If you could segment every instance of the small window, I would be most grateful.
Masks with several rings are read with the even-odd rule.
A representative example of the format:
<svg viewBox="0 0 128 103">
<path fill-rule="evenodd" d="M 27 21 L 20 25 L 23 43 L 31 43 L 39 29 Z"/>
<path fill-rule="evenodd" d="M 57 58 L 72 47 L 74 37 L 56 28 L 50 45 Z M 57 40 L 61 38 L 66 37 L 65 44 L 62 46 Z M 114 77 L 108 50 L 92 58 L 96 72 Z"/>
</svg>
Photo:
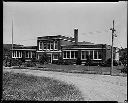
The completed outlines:
<svg viewBox="0 0 128 103">
<path fill-rule="evenodd" d="M 54 54 L 53 57 L 53 59 L 58 59 L 58 55 L 56 54 Z"/>
</svg>

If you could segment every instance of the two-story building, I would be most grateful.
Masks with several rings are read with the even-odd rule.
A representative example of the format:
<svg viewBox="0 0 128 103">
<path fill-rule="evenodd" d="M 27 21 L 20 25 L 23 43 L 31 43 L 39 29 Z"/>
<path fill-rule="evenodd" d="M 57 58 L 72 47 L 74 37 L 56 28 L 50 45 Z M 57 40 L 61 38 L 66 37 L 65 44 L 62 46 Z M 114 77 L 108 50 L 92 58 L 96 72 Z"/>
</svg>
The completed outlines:
<svg viewBox="0 0 128 103">
<path fill-rule="evenodd" d="M 111 46 L 106 44 L 96 44 L 88 42 L 78 42 L 78 29 L 74 29 L 74 37 L 68 37 L 60 35 L 54 36 L 49 36 L 37 37 L 37 46 L 26 47 L 24 46 L 18 48 L 14 48 L 12 57 L 15 58 L 22 58 L 22 54 L 24 54 L 26 58 L 27 59 L 31 59 L 33 54 L 35 54 L 37 59 L 41 58 L 40 57 L 44 52 L 48 54 L 48 57 L 49 63 L 53 63 L 51 62 L 58 60 L 58 56 L 60 55 L 62 56 L 64 60 L 71 60 L 75 61 L 78 57 L 81 58 L 83 64 L 84 62 L 85 64 L 87 57 L 89 55 L 93 62 L 97 63 L 106 61 L 107 59 L 111 58 Z M 118 60 L 118 50 L 115 46 L 114 49 L 114 59 Z"/>
</svg>

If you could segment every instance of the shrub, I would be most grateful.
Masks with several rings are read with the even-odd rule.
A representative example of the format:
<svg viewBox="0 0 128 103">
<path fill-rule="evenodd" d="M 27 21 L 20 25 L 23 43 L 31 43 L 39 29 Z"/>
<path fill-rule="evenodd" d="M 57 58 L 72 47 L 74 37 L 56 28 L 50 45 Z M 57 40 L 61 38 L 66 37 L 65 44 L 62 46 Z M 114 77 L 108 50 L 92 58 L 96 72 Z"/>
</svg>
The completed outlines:
<svg viewBox="0 0 128 103">
<path fill-rule="evenodd" d="M 87 66 L 89 66 L 93 65 L 93 63 L 90 57 L 90 56 L 87 55 L 86 59 L 87 58 L 85 65 Z"/>
<path fill-rule="evenodd" d="M 44 63 L 48 63 L 48 55 L 44 52 L 39 59 L 39 63 L 44 64 Z"/>
<path fill-rule="evenodd" d="M 76 61 L 76 65 L 81 65 L 81 59 L 78 57 Z"/>
<path fill-rule="evenodd" d="M 67 60 L 63 61 L 63 64 L 66 65 L 72 65 L 73 63 L 73 61 L 71 60 Z"/>
<path fill-rule="evenodd" d="M 123 66 L 125 67 L 122 69 L 121 68 L 121 73 L 127 73 L 127 66 Z"/>
<path fill-rule="evenodd" d="M 64 61 L 63 60 L 62 56 L 59 56 L 58 61 L 57 65 L 58 63 L 58 65 L 62 65 Z"/>
<path fill-rule="evenodd" d="M 110 57 L 107 61 L 103 62 L 101 66 L 110 67 L 111 65 L 111 59 Z M 118 62 L 115 60 L 113 60 L 113 66 L 118 66 Z"/>
<path fill-rule="evenodd" d="M 23 63 L 24 67 L 32 67 L 36 66 L 36 64 L 30 61 L 28 62 Z"/>
</svg>

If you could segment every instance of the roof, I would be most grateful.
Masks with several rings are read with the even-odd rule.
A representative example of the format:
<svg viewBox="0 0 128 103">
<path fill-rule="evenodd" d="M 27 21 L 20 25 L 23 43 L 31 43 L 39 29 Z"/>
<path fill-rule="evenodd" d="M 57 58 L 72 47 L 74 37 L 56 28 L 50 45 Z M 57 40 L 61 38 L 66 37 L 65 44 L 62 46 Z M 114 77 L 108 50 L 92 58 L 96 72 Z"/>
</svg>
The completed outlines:
<svg viewBox="0 0 128 103">
<path fill-rule="evenodd" d="M 59 39 L 63 40 L 72 41 L 70 42 L 74 41 L 74 38 L 70 37 L 68 37 L 60 35 L 55 35 L 57 36 L 49 36 L 37 37 L 38 40 L 47 40 L 51 41 L 52 40 Z"/>
<path fill-rule="evenodd" d="M 12 49 L 37 49 L 37 46 L 20 46 L 19 47 L 15 47 Z"/>
</svg>

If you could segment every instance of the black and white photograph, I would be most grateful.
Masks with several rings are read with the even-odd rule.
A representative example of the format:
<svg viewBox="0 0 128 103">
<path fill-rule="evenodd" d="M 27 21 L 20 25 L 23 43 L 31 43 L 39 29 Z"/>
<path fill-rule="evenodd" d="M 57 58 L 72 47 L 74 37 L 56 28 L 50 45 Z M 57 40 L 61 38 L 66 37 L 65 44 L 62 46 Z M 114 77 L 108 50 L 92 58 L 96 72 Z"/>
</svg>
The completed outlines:
<svg viewBox="0 0 128 103">
<path fill-rule="evenodd" d="M 108 2 L 7 2 L 3 1 L 3 62 L 2 85 L 2 101 L 110 101 L 114 101 L 118 103 L 127 103 L 127 37 L 128 33 L 127 30 L 128 24 L 127 20 L 128 6 L 128 1 Z"/>
</svg>

